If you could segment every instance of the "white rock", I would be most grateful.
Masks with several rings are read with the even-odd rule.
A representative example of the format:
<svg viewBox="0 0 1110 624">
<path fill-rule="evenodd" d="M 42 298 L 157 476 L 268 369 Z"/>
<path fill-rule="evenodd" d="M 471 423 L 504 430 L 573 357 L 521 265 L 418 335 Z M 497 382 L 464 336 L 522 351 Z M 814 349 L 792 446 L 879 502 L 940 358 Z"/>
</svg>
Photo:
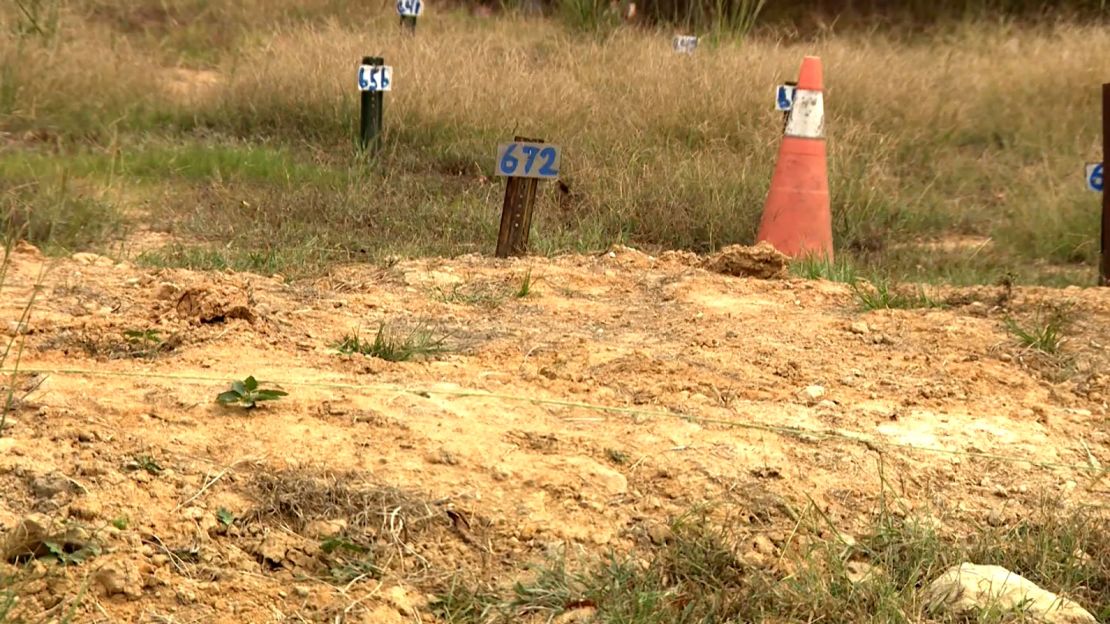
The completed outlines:
<svg viewBox="0 0 1110 624">
<path fill-rule="evenodd" d="M 825 388 L 819 385 L 810 385 L 799 392 L 798 396 L 801 401 L 807 405 L 816 405 L 825 396 L 826 392 Z"/>
<path fill-rule="evenodd" d="M 870 333 L 870 328 L 866 322 L 860 321 L 851 324 L 849 328 L 850 332 L 856 334 L 861 335 L 865 335 Z"/>
<path fill-rule="evenodd" d="M 923 595 L 924 604 L 930 612 L 945 610 L 958 615 L 968 615 L 974 618 L 988 609 L 1017 610 L 1029 616 L 1050 624 L 1097 624 L 1095 617 L 1073 601 L 1042 589 L 1030 581 L 1000 566 L 986 566 L 964 563 L 949 569 L 926 588 Z"/>
</svg>

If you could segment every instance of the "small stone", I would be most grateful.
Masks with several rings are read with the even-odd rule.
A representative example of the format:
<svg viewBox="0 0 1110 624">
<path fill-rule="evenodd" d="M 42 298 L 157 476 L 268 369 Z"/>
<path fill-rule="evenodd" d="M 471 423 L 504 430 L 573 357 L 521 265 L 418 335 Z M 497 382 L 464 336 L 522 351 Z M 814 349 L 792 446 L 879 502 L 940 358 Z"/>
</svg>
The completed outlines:
<svg viewBox="0 0 1110 624">
<path fill-rule="evenodd" d="M 875 567 L 865 562 L 857 561 L 849 561 L 845 567 L 845 572 L 849 581 L 854 584 L 859 584 L 872 579 L 876 576 L 877 572 Z"/>
<path fill-rule="evenodd" d="M 993 527 L 1000 527 L 1005 523 L 1005 519 L 1001 511 L 997 509 L 993 509 L 988 515 L 987 520 L 988 524 Z"/>
<path fill-rule="evenodd" d="M 198 521 L 207 514 L 203 508 L 196 506 L 191 506 L 183 509 L 181 513 L 184 518 L 190 520 Z"/>
<path fill-rule="evenodd" d="M 416 608 L 412 601 L 403 587 L 399 586 L 394 586 L 384 592 L 384 598 L 390 604 L 402 615 L 406 616 L 410 616 L 416 613 Z"/>
<path fill-rule="evenodd" d="M 647 533 L 649 538 L 654 545 L 663 545 L 673 540 L 673 533 L 669 526 L 661 524 L 653 524 L 648 528 Z"/>
<path fill-rule="evenodd" d="M 821 400 L 817 405 L 818 408 L 825 409 L 829 410 L 839 408 L 838 404 L 833 401 L 825 399 L 827 400 Z"/>
<path fill-rule="evenodd" d="M 825 388 L 819 385 L 810 385 L 799 392 L 798 397 L 804 404 L 812 406 L 815 405 L 825 396 L 826 392 Z"/>
<path fill-rule="evenodd" d="M 293 588 L 294 592 L 297 596 L 302 598 L 306 598 L 310 595 L 310 591 L 308 587 L 301 585 L 295 585 Z"/>
<path fill-rule="evenodd" d="M 82 498 L 73 502 L 69 507 L 68 512 L 71 517 L 81 520 L 88 521 L 92 521 L 97 519 L 101 516 L 102 510 L 102 506 L 97 500 L 89 498 Z"/>
<path fill-rule="evenodd" d="M 32 492 L 36 498 L 41 500 L 50 499 L 59 494 L 70 491 L 71 485 L 70 481 L 61 475 L 55 473 L 53 474 L 39 475 L 32 478 L 30 485 Z"/>
<path fill-rule="evenodd" d="M 101 587 L 105 596 L 123 595 L 130 599 L 137 599 L 143 596 L 143 582 L 140 568 L 135 562 L 124 559 L 106 562 L 99 567 L 93 576 L 93 582 Z"/>
<path fill-rule="evenodd" d="M 552 624 L 588 624 L 597 621 L 597 608 L 590 606 L 585 606 L 572 609 L 563 613 L 551 620 Z"/>
<path fill-rule="evenodd" d="M 866 335 L 870 333 L 870 328 L 866 322 L 860 321 L 852 323 L 849 327 L 849 331 L 854 334 L 861 335 Z"/>
<path fill-rule="evenodd" d="M 753 550 L 763 555 L 770 556 L 775 554 L 776 548 L 770 538 L 762 534 L 756 534 L 750 541 Z"/>
</svg>

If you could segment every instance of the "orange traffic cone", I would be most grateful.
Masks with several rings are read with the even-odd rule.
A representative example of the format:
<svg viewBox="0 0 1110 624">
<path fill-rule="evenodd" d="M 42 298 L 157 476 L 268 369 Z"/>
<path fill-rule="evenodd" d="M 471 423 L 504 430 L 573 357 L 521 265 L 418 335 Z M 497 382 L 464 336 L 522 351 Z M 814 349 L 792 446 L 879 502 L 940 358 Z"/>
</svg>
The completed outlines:
<svg viewBox="0 0 1110 624">
<path fill-rule="evenodd" d="M 833 249 L 824 124 L 822 64 L 818 57 L 807 56 L 803 60 L 795 93 L 756 241 L 767 241 L 788 257 L 815 256 L 833 260 Z"/>
</svg>

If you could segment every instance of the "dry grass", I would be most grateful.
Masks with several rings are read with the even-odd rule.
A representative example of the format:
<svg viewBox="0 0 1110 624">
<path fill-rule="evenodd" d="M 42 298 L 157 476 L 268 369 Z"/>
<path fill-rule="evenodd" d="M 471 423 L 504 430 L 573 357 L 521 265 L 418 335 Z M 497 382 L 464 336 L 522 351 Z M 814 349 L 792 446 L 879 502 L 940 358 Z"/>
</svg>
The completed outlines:
<svg viewBox="0 0 1110 624">
<path fill-rule="evenodd" d="M 760 38 L 703 46 L 692 59 L 670 53 L 668 32 L 626 29 L 604 36 L 577 36 L 556 23 L 518 18 L 479 20 L 457 12 L 423 18 L 416 38 L 404 37 L 385 10 L 355 26 L 340 13 L 309 3 L 299 20 L 280 16 L 277 7 L 253 18 L 232 3 L 216 3 L 196 23 L 224 23 L 201 59 L 160 25 L 136 33 L 119 4 L 112 15 L 63 13 L 56 36 L 0 39 L 0 129 L 37 136 L 55 146 L 50 150 L 25 142 L 0 152 L 0 173 L 40 183 L 66 171 L 127 209 L 135 201 L 201 247 L 169 250 L 149 262 L 290 272 L 313 272 L 333 262 L 389 255 L 486 251 L 492 246 L 502 186 L 490 180 L 494 144 L 518 132 L 559 143 L 564 149 L 563 179 L 569 194 L 544 185 L 533 244 L 539 253 L 601 249 L 613 242 L 704 251 L 753 238 L 777 149 L 782 120 L 770 104 L 773 86 L 794 76 L 803 54 L 820 54 L 826 66 L 831 188 L 837 244 L 858 266 L 902 277 L 960 282 L 992 281 L 1009 270 L 1021 281 L 1090 282 L 1097 253 L 1097 201 L 1081 189 L 1081 162 L 1097 156 L 1100 51 L 1110 43 L 1107 29 L 1072 25 L 1022 27 L 974 22 L 910 39 L 880 34 L 851 34 L 806 41 Z M 387 95 L 384 152 L 369 166 L 353 154 L 357 108 L 352 75 L 359 57 L 381 53 L 395 68 L 395 90 Z M 991 237 L 988 249 L 936 252 L 905 245 L 916 240 L 968 234 Z M 190 78 L 169 72 L 173 66 L 205 67 L 219 77 L 184 98 Z M 225 150 L 228 158 L 213 162 L 207 150 Z"/>
</svg>

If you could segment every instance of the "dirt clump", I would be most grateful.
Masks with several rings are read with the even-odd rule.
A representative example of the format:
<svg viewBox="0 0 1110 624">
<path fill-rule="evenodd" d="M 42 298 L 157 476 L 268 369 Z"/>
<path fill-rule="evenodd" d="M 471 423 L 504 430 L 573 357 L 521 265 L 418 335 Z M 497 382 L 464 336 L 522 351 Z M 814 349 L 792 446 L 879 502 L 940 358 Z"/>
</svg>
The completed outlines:
<svg viewBox="0 0 1110 624">
<path fill-rule="evenodd" d="M 706 270 L 736 277 L 747 277 L 759 279 L 779 279 L 786 277 L 789 261 L 787 257 L 764 240 L 753 246 L 733 245 L 727 246 L 705 260 L 703 266 Z"/>
</svg>

